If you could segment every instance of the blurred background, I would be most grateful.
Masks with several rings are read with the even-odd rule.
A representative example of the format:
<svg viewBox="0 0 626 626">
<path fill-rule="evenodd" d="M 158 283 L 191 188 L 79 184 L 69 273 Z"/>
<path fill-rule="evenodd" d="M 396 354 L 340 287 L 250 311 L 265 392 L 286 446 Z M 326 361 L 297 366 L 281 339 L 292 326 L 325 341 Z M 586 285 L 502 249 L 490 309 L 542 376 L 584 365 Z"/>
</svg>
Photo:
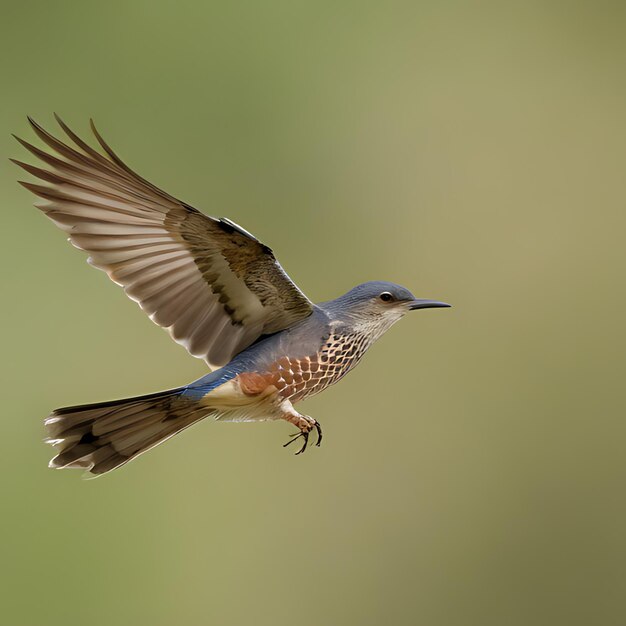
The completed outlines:
<svg viewBox="0 0 626 626">
<path fill-rule="evenodd" d="M 624 381 L 626 82 L 625 4 L 616 2 L 191 2 L 3 2 L 0 28 L 2 259 L 2 477 L 1 622 L 15 626 L 171 624 L 512 626 L 544 625 L 623 625 L 626 621 L 626 426 Z M 299 407 L 324 424 L 325 445 L 297 458 L 280 446 L 292 431 L 287 424 L 200 424 L 128 466 L 96 481 L 80 481 L 80 473 L 47 470 L 52 450 L 43 444 L 42 418 L 54 407 L 141 394 L 186 383 L 206 371 L 65 241 L 63 234 L 34 209 L 8 156 L 33 161 L 10 136 L 11 131 L 37 144 L 24 116 L 54 129 L 53 110 L 84 136 L 92 115 L 105 138 L 138 173 L 209 214 L 230 217 L 270 245 L 292 277 L 314 301 L 331 299 L 363 280 L 388 279 L 408 286 L 416 295 L 453 302 L 454 309 L 418 312 L 393 328 L 342 383 Z"/>
</svg>

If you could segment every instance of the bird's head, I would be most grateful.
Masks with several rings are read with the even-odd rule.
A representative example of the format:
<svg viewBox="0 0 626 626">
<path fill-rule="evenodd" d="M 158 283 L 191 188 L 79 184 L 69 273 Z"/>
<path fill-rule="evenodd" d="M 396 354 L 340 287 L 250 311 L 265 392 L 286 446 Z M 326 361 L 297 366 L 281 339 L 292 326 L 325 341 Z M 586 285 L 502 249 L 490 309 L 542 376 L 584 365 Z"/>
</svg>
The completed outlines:
<svg viewBox="0 0 626 626">
<path fill-rule="evenodd" d="M 347 315 L 350 319 L 357 323 L 376 326 L 381 334 L 408 312 L 414 310 L 429 308 L 450 307 L 448 303 L 427 299 L 418 299 L 406 288 L 396 284 L 384 281 L 371 281 L 357 286 L 339 298 L 328 304 L 338 313 Z"/>
</svg>

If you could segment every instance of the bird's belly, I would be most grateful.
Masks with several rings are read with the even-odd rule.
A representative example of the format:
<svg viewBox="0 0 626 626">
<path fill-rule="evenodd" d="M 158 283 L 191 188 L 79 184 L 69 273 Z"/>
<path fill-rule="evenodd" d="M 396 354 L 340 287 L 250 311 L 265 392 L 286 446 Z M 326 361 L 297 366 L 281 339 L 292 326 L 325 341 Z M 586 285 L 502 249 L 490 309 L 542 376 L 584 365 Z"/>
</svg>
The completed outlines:
<svg viewBox="0 0 626 626">
<path fill-rule="evenodd" d="M 211 413 L 216 420 L 233 422 L 250 421 L 261 421 L 278 419 L 280 415 L 279 405 L 282 399 L 278 394 L 276 388 L 272 386 L 270 381 L 262 380 L 256 373 L 243 373 L 212 390 L 200 401 Z"/>
</svg>

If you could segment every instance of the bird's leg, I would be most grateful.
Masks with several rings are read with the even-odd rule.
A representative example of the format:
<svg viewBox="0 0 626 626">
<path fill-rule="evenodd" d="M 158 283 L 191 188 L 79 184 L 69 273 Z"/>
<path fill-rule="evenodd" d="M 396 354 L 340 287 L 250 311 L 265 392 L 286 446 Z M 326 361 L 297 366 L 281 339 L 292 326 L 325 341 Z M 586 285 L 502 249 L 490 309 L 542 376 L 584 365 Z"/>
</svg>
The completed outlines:
<svg viewBox="0 0 626 626">
<path fill-rule="evenodd" d="M 316 445 L 319 446 L 322 439 L 322 432 L 320 424 L 315 419 L 297 412 L 288 400 L 281 404 L 282 413 L 281 417 L 294 425 L 301 431 L 292 435 L 290 440 L 282 446 L 286 447 L 301 437 L 304 441 L 302 446 L 296 453 L 297 456 L 306 450 L 310 433 L 315 428 L 317 432 L 317 440 Z"/>
</svg>

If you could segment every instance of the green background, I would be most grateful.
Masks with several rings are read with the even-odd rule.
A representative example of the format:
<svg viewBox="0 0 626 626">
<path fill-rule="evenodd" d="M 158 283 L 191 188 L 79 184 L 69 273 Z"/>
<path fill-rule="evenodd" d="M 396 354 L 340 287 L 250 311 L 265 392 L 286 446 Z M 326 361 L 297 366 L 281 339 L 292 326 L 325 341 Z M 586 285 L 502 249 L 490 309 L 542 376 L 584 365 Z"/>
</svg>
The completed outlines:
<svg viewBox="0 0 626 626">
<path fill-rule="evenodd" d="M 21 174 L 5 157 L 0 165 L 2 285 L 2 400 L 0 622 L 9 625 L 254 625 L 603 626 L 626 624 L 625 303 L 626 13 L 619 2 L 125 2 L 3 2 L 0 23 L 0 154 L 31 160 L 8 133 L 34 140 L 25 114 L 53 129 L 52 110 L 86 136 L 90 115 L 119 154 L 145 177 L 210 214 L 228 216 L 271 245 L 287 271 L 314 301 L 330 299 L 365 279 L 389 279 L 407 286 L 418 296 L 447 300 L 454 309 L 417 312 L 392 329 L 341 384 L 300 406 L 324 424 L 325 445 L 298 458 L 280 447 L 292 430 L 285 424 L 201 424 L 112 475 L 93 481 L 45 468 L 52 451 L 43 442 L 42 418 L 57 406 L 136 395 L 182 384 L 206 373 L 202 362 L 192 359 L 84 258 L 32 205 L 32 197 L 14 182 Z"/>
</svg>

